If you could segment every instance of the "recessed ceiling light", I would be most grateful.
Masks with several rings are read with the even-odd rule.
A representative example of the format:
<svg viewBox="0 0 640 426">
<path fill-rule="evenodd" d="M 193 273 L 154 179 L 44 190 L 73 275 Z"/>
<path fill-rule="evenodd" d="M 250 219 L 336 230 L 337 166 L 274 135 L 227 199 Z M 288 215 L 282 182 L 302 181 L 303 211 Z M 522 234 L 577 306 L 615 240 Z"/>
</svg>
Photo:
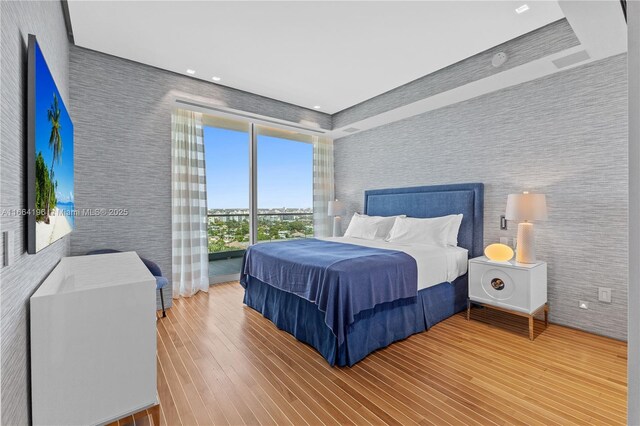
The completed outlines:
<svg viewBox="0 0 640 426">
<path fill-rule="evenodd" d="M 197 72 L 195 70 L 191 69 L 187 69 L 186 72 L 188 74 L 193 75 Z"/>
<path fill-rule="evenodd" d="M 523 5 L 515 9 L 515 11 L 519 14 L 521 14 L 529 10 L 529 6 L 526 4 Z"/>
<path fill-rule="evenodd" d="M 321 106 L 317 105 L 312 108 L 316 109 L 321 109 Z"/>
<path fill-rule="evenodd" d="M 212 76 L 212 80 L 215 81 L 220 81 L 221 79 L 221 77 L 214 76 L 213 78 Z"/>
</svg>

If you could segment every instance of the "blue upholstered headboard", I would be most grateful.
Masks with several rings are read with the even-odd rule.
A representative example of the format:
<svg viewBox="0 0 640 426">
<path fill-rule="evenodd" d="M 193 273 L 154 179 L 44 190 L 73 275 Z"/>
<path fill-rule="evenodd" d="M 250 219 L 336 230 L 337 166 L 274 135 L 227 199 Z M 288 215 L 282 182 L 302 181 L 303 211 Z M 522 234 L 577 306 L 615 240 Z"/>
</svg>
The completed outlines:
<svg viewBox="0 0 640 426">
<path fill-rule="evenodd" d="M 372 190 L 365 191 L 364 213 L 369 215 L 386 216 L 405 214 L 411 217 L 425 218 L 442 216 L 463 213 L 463 218 L 458 237 L 459 246 L 466 248 L 469 252 L 469 258 L 483 255 L 483 233 L 484 185 L 480 183 L 466 183 L 458 184 Z"/>
</svg>

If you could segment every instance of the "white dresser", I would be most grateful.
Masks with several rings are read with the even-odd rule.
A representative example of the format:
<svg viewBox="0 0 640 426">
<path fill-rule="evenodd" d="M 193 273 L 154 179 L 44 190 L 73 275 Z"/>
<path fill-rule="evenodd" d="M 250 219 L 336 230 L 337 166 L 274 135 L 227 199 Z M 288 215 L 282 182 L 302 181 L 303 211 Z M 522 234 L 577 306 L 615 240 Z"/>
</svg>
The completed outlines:
<svg viewBox="0 0 640 426">
<path fill-rule="evenodd" d="M 524 264 L 513 261 L 505 262 L 494 262 L 483 256 L 469 260 L 469 300 L 467 314 L 469 319 L 472 303 L 506 311 L 529 318 L 529 338 L 533 340 L 534 315 L 544 311 L 545 325 L 548 325 L 547 284 L 547 265 L 544 261 L 531 264 Z"/>
<path fill-rule="evenodd" d="M 156 322 L 155 279 L 135 252 L 120 253 L 63 258 L 30 299 L 32 410 L 33 425 L 80 425 L 103 424 L 158 404 L 156 373 Z"/>
</svg>

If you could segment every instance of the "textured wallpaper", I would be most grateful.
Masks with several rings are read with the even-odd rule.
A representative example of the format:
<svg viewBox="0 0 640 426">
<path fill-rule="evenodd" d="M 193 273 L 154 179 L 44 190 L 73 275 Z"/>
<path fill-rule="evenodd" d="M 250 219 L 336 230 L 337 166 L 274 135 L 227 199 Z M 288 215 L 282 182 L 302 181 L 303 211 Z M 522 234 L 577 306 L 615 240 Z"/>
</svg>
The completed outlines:
<svg viewBox="0 0 640 426">
<path fill-rule="evenodd" d="M 171 113 L 176 96 L 202 99 L 232 108 L 296 122 L 303 120 L 317 122 L 324 128 L 331 128 L 331 116 L 245 92 L 228 88 L 78 47 L 71 47 L 70 62 L 71 107 L 76 113 L 74 119 L 76 143 L 75 154 L 75 200 L 77 208 L 107 208 L 128 209 L 129 215 L 122 216 L 76 217 L 77 230 L 71 236 L 71 254 L 83 254 L 89 250 L 108 248 L 137 251 L 140 255 L 157 262 L 166 277 L 171 278 Z M 171 285 L 164 288 L 166 305 L 171 306 Z"/>
<path fill-rule="evenodd" d="M 557 21 L 518 37 L 403 85 L 370 99 L 334 114 L 333 119 L 335 128 L 339 128 L 379 114 L 467 84 L 544 57 L 580 44 L 567 20 L 563 18 Z M 508 60 L 502 67 L 496 68 L 491 65 L 491 59 L 497 52 L 505 52 L 508 56 Z M 428 54 L 427 51 L 419 54 Z"/>
<path fill-rule="evenodd" d="M 1 111 L 0 117 L 1 167 L 0 208 L 5 209 L 26 208 L 26 118 L 24 114 L 26 106 L 27 57 L 28 33 L 35 34 L 66 105 L 69 106 L 68 61 L 68 44 L 61 3 L 48 1 L 20 2 L 0 1 L 1 82 L 0 87 Z M 4 217 L 0 218 L 1 231 L 12 231 L 14 239 L 14 255 L 11 265 L 0 269 L 2 315 L 1 344 L 2 357 L 1 374 L 2 398 L 2 414 L 0 423 L 4 425 L 29 425 L 30 417 L 29 335 L 28 310 L 29 298 L 62 257 L 69 254 L 69 235 L 34 255 L 26 254 L 26 220 L 22 217 Z M 74 111 L 69 108 L 73 119 Z"/>
<path fill-rule="evenodd" d="M 485 244 L 497 242 L 501 236 L 515 237 L 517 224 L 510 223 L 508 231 L 499 231 L 499 216 L 504 213 L 508 194 L 528 190 L 547 194 L 549 221 L 536 224 L 538 258 L 548 262 L 548 294 L 553 322 L 625 340 L 627 331 L 628 212 L 627 98 L 626 53 L 579 67 L 337 140 L 335 144 L 336 197 L 346 203 L 349 216 L 363 207 L 363 191 L 367 189 L 467 182 L 483 182 L 485 186 Z M 598 286 L 613 288 L 611 304 L 596 301 Z M 589 310 L 578 309 L 578 300 L 590 302 Z"/>
</svg>

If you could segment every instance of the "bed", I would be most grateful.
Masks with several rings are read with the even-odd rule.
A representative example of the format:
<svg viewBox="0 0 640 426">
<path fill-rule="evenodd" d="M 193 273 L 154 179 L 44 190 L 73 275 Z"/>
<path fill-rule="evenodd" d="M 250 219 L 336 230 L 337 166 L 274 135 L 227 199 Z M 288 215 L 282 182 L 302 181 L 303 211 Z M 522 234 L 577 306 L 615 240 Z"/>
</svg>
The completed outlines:
<svg viewBox="0 0 640 426">
<path fill-rule="evenodd" d="M 315 348 L 331 365 L 351 366 L 376 350 L 416 333 L 423 332 L 439 322 L 465 309 L 467 300 L 466 258 L 460 262 L 460 254 L 443 254 L 452 265 L 457 262 L 458 268 L 465 268 L 462 275 L 451 274 L 451 268 L 429 271 L 421 263 L 419 256 L 409 250 L 395 250 L 381 243 L 358 244 L 356 240 L 332 239 L 306 239 L 294 241 L 257 244 L 248 250 L 243 260 L 241 284 L 245 289 L 244 303 L 270 319 L 276 326 Z M 365 191 L 364 213 L 373 216 L 406 215 L 410 217 L 427 218 L 463 213 L 463 217 L 458 234 L 458 245 L 469 258 L 481 256 L 483 247 L 483 183 L 459 184 L 373 190 Z M 432 282 L 435 276 L 443 276 L 441 283 L 419 286 L 428 274 Z M 327 265 L 346 265 L 342 268 L 327 268 Z"/>
</svg>

